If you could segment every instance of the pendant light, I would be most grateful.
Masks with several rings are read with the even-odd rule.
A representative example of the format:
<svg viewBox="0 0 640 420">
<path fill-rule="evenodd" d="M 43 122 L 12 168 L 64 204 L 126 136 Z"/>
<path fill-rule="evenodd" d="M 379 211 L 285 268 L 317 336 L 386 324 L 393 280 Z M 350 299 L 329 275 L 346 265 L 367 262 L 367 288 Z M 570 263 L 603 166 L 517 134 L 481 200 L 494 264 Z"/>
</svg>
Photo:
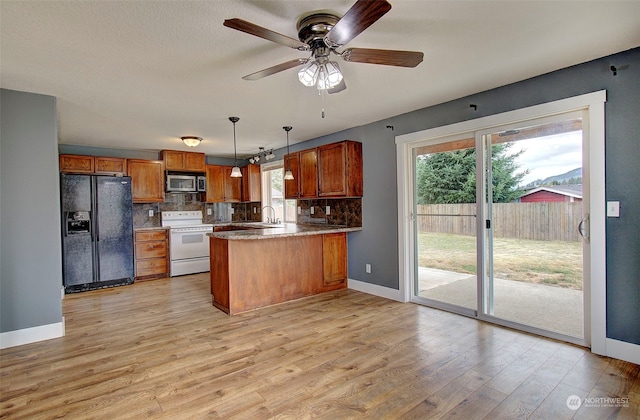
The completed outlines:
<svg viewBox="0 0 640 420">
<path fill-rule="evenodd" d="M 290 168 L 289 159 L 287 159 L 287 168 L 284 175 L 284 180 L 294 180 L 294 177 Z M 285 126 L 282 128 L 286 131 L 287 147 L 287 155 L 289 155 L 289 131 L 293 129 L 292 128 L 291 126 Z"/>
<path fill-rule="evenodd" d="M 239 167 L 237 165 L 237 160 L 236 139 L 236 131 L 235 126 L 239 119 L 238 117 L 229 117 L 229 120 L 233 123 L 234 141 L 234 166 L 232 169 L 230 177 L 237 178 L 242 177 L 242 174 Z"/>
</svg>

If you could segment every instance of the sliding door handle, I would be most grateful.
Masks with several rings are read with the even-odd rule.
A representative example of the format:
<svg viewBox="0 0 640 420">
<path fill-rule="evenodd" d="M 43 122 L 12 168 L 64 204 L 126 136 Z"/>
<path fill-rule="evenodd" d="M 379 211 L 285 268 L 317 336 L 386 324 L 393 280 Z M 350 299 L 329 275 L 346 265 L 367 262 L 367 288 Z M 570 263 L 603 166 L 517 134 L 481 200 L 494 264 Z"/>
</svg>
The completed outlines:
<svg viewBox="0 0 640 420">
<path fill-rule="evenodd" d="M 588 243 L 590 238 L 589 231 L 590 226 L 589 225 L 589 214 L 586 214 L 581 220 L 578 225 L 578 232 L 583 239 Z"/>
</svg>

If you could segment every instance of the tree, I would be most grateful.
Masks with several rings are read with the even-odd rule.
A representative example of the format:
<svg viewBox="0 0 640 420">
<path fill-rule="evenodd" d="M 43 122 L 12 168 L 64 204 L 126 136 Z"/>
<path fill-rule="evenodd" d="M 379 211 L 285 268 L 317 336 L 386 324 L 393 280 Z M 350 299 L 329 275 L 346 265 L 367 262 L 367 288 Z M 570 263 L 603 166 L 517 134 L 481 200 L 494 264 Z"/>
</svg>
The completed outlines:
<svg viewBox="0 0 640 420">
<path fill-rule="evenodd" d="M 476 203 L 476 156 L 475 147 L 447 152 L 442 152 L 419 156 L 417 160 L 417 186 L 418 204 L 461 203 Z M 492 144 L 493 202 L 510 202 L 520 197 L 524 191 L 517 186 L 528 171 L 517 172 L 518 166 L 515 161 L 522 151 L 512 154 L 508 154 L 512 143 Z"/>
</svg>

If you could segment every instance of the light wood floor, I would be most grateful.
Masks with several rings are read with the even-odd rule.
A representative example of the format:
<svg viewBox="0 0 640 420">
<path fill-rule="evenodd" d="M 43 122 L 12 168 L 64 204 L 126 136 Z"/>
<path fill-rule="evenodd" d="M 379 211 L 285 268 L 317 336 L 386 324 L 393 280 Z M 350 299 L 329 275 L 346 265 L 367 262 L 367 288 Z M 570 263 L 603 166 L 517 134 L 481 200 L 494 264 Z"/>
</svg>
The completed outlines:
<svg viewBox="0 0 640 420">
<path fill-rule="evenodd" d="M 1 418 L 29 419 L 52 418 L 80 419 L 163 418 L 175 419 L 198 418 L 222 419 L 305 418 L 429 419 L 438 417 L 468 419 L 532 418 L 549 419 L 595 419 L 610 418 L 639 419 L 640 415 L 640 366 L 590 354 L 585 349 L 517 332 L 413 304 L 403 304 L 347 289 L 230 317 L 211 306 L 207 274 L 137 283 L 133 285 L 66 296 L 63 303 L 66 337 L 0 351 Z M 565 401 L 572 395 L 578 395 L 584 402 L 576 412 L 569 409 Z"/>
</svg>

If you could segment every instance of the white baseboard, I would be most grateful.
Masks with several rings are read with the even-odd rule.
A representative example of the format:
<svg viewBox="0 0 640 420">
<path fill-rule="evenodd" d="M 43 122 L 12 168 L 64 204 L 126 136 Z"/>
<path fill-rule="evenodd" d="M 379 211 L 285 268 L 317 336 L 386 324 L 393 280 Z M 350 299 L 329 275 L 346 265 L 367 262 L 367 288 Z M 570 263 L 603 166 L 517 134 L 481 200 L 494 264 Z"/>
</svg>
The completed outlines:
<svg viewBox="0 0 640 420">
<path fill-rule="evenodd" d="M 0 349 L 23 345 L 45 340 L 62 337 L 65 335 L 64 318 L 63 316 L 62 322 L 23 329 L 0 333 Z"/>
<path fill-rule="evenodd" d="M 360 281 L 351 279 L 348 279 L 348 288 L 381 297 L 401 302 L 404 302 L 401 292 L 399 290 Z"/>
<path fill-rule="evenodd" d="M 607 338 L 606 341 L 606 356 L 626 361 L 640 365 L 640 345 L 635 344 L 613 339 Z"/>
</svg>

